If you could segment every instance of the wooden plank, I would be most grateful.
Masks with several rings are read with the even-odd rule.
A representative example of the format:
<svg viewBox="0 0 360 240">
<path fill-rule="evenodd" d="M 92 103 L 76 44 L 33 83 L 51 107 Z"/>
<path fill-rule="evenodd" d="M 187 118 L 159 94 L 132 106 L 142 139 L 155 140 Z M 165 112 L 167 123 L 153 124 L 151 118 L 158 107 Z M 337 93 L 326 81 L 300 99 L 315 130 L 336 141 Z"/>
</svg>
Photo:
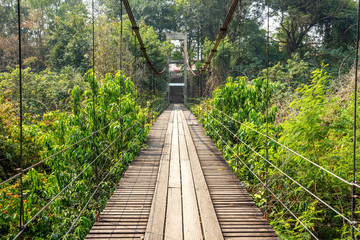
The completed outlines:
<svg viewBox="0 0 360 240">
<path fill-rule="evenodd" d="M 94 224 L 93 228 L 85 239 L 139 239 L 144 237 L 149 216 L 158 173 L 161 156 L 168 126 L 169 118 L 171 111 L 167 110 L 161 114 L 155 123 L 149 133 L 148 140 L 148 148 L 141 151 L 131 164 L 128 170 L 120 181 L 117 188 L 108 202 L 104 210 L 100 215 L 100 220 Z"/>
<path fill-rule="evenodd" d="M 188 149 L 191 167 L 193 174 L 194 181 L 198 203 L 203 229 L 205 239 L 223 239 L 223 237 L 219 223 L 217 218 L 207 186 L 201 167 L 199 160 L 187 122 L 185 117 L 183 111 L 181 111 L 181 116 L 183 123 L 184 131 L 186 142 Z"/>
<path fill-rule="evenodd" d="M 184 240 L 193 239 L 203 239 L 202 235 L 202 231 L 199 217 L 199 213 L 197 205 L 197 200 L 194 185 L 191 167 L 188 154 L 182 121 L 180 114 L 178 116 L 179 140 L 181 172 L 182 188 L 183 214 Z"/>
<path fill-rule="evenodd" d="M 148 148 L 143 150 L 134 160 L 101 214 L 100 221 L 95 224 L 86 239 L 102 240 L 109 239 L 214 239 L 261 239 L 268 240 L 279 239 L 252 199 L 208 136 L 206 136 L 204 130 L 193 115 L 181 105 L 173 105 L 158 118 L 148 136 Z"/>
<path fill-rule="evenodd" d="M 168 194 L 167 209 L 165 231 L 165 239 L 183 239 L 182 226 L 182 215 L 181 188 L 180 169 L 179 152 L 178 129 L 177 118 L 178 110 L 175 110 L 173 121 L 173 129 L 171 150 L 170 163 L 169 181 L 168 186 Z"/>
<path fill-rule="evenodd" d="M 173 127 L 173 123 L 169 123 L 164 144 L 164 146 L 160 162 L 159 171 L 157 179 L 155 192 L 151 207 L 149 219 L 146 230 L 145 235 L 145 239 L 148 240 L 152 239 L 153 240 L 162 239 L 163 237 L 166 208 L 167 195 L 169 172 L 169 164 L 171 145 Z"/>
<path fill-rule="evenodd" d="M 208 136 L 205 136 L 205 132 L 201 125 L 193 125 L 189 127 L 199 158 L 212 201 L 225 239 L 261 239 L 272 240 L 279 239 L 267 220 L 263 216 L 259 208 L 258 209 L 252 199 L 244 187 L 239 181 L 227 163 Z M 193 123 L 197 119 L 188 111 L 184 111 L 185 116 Z"/>
</svg>

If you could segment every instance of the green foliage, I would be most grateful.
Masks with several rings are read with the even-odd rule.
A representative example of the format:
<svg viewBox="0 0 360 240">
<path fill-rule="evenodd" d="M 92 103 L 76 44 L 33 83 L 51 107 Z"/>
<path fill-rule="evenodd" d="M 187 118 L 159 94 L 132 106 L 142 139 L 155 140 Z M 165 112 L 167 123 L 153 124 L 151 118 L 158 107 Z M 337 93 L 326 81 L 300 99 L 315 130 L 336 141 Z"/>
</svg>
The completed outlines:
<svg viewBox="0 0 360 240">
<path fill-rule="evenodd" d="M 99 199 L 100 209 L 105 206 L 107 199 L 131 161 L 139 150 L 142 144 L 146 140 L 150 125 L 155 113 L 151 110 L 141 108 L 136 102 L 137 92 L 131 80 L 121 73 L 115 75 L 107 74 L 100 86 L 93 76 L 92 72 L 87 72 L 87 78 L 90 86 L 84 92 L 76 85 L 72 91 L 73 113 L 68 114 L 57 111 L 46 113 L 40 121 L 35 120 L 28 122 L 24 127 L 25 136 L 34 135 L 33 144 L 39 148 L 37 159 L 25 154 L 24 158 L 29 161 L 27 165 L 50 156 L 66 148 L 70 148 L 46 161 L 35 169 L 31 169 L 23 178 L 25 196 L 25 219 L 28 220 L 32 217 L 76 177 L 79 178 L 66 190 L 42 213 L 28 226 L 25 236 L 30 239 L 58 239 L 64 235 L 78 215 L 93 192 L 96 182 L 95 171 L 96 165 L 99 173 L 99 181 L 103 179 L 109 171 L 113 171 L 100 186 L 98 192 L 87 208 L 71 233 L 68 239 L 83 239 L 93 224 L 96 213 L 96 199 Z M 19 179 L 12 183 L 5 184 L 0 190 L 2 200 L 0 204 L 0 219 L 1 239 L 12 239 L 18 231 L 17 227 L 19 219 L 19 198 L 18 193 Z M 5 129 L 11 129 L 5 118 L 0 118 L 1 126 Z M 71 146 L 84 138 L 90 136 L 92 131 L 101 130 L 91 137 L 73 146 Z M 14 116 L 8 121 L 15 121 L 14 114 L 10 111 L 8 116 Z M 11 107 L 7 101 L 2 101 L 3 105 Z M 1 144 L 1 150 L 8 147 Z"/>
<path fill-rule="evenodd" d="M 276 36 L 285 48 L 289 58 L 291 58 L 293 53 L 303 49 L 304 47 L 310 49 L 313 40 L 310 33 L 313 30 L 325 37 L 325 45 L 331 42 L 342 42 L 341 44 L 351 43 L 347 40 L 354 38 L 345 33 L 352 24 L 354 24 L 355 20 L 356 5 L 354 1 L 348 0 L 333 0 L 310 2 L 306 0 L 290 1 L 292 0 L 283 0 L 279 1 L 271 0 L 268 3 L 275 13 L 280 19 L 280 25 Z M 349 25 L 341 25 L 341 23 L 346 23 Z"/>
<path fill-rule="evenodd" d="M 124 16 L 123 25 L 123 33 L 122 46 L 123 54 L 121 55 L 123 64 L 123 71 L 126 75 L 131 76 L 133 80 L 140 92 L 145 93 L 145 91 L 150 91 L 147 93 L 158 91 L 165 91 L 168 80 L 167 73 L 156 77 L 157 85 L 154 87 L 153 74 L 148 67 L 145 59 L 140 51 L 138 40 L 135 44 L 135 37 L 133 32 L 131 23 L 127 16 Z M 95 52 L 96 66 L 96 75 L 104 79 L 106 73 L 114 73 L 119 69 L 120 61 L 119 56 L 120 38 L 121 24 L 118 20 L 110 19 L 105 15 L 98 16 L 95 30 L 98 34 L 96 40 L 97 51 Z M 149 56 L 156 69 L 160 71 L 166 66 L 166 60 L 173 46 L 167 41 L 163 42 L 159 40 L 157 35 L 152 27 L 147 26 L 143 21 L 139 21 L 140 32 Z"/>
<path fill-rule="evenodd" d="M 137 19 L 141 19 L 145 21 L 146 25 L 153 27 L 156 33 L 160 37 L 161 41 L 166 39 L 165 32 L 170 31 L 175 31 L 179 28 L 179 24 L 178 20 L 180 16 L 180 11 L 172 1 L 166 1 L 158 0 L 154 1 L 134 0 L 130 0 L 131 6 L 133 6 L 134 15 Z"/>
<path fill-rule="evenodd" d="M 70 110 L 71 98 L 71 91 L 75 85 L 81 86 L 81 91 L 85 90 L 85 82 L 81 74 L 73 70 L 73 68 L 68 67 L 63 69 L 57 73 L 53 72 L 48 69 L 38 73 L 33 72 L 30 68 L 28 68 L 22 71 L 23 93 L 24 111 L 32 116 L 38 115 L 42 115 L 50 111 L 54 111 L 58 110 L 62 111 L 66 111 Z M 0 73 L 0 92 L 2 92 L 2 97 L 10 101 L 17 107 L 19 103 L 19 69 L 17 68 L 8 72 Z"/>
<path fill-rule="evenodd" d="M 311 72 L 312 67 L 310 63 L 304 60 L 302 60 L 298 54 L 295 54 L 293 58 L 287 60 L 286 63 L 282 64 L 279 62 L 275 65 L 269 68 L 269 78 L 273 81 L 281 82 L 290 90 L 294 90 L 303 84 L 308 84 L 310 80 Z M 262 76 L 266 76 L 267 71 L 266 69 L 262 71 Z"/>
<path fill-rule="evenodd" d="M 86 10 L 84 4 L 80 7 L 76 7 L 70 12 L 63 15 L 65 16 L 56 16 L 55 21 L 56 29 L 50 33 L 48 44 L 50 51 L 50 62 L 52 67 L 58 70 L 66 66 L 70 66 L 83 73 L 89 69 L 89 61 L 88 57 L 90 33 L 90 28 L 87 22 L 86 15 Z"/>
<path fill-rule="evenodd" d="M 265 147 L 267 143 L 266 138 L 253 130 L 266 134 L 266 86 L 262 77 L 246 83 L 246 78 L 239 78 L 235 81 L 229 79 L 225 86 L 218 88 L 214 93 L 214 98 L 206 101 L 192 109 L 213 139 L 243 183 L 254 197 L 258 206 L 265 209 L 266 201 L 269 208 L 267 213 L 272 225 L 282 239 L 311 239 L 310 235 L 277 200 L 273 195 L 266 198 L 264 188 L 254 176 L 253 172 L 265 182 L 267 164 Z M 310 84 L 304 84 L 296 90 L 293 100 L 289 106 L 283 106 L 289 110 L 286 117 L 277 114 L 277 109 L 274 104 L 278 99 L 278 92 L 284 85 L 276 82 L 269 82 L 269 117 L 268 122 L 269 136 L 299 153 L 319 165 L 348 181 L 352 180 L 352 155 L 353 107 L 352 94 L 334 96 L 329 87 L 331 78 L 323 67 L 312 72 Z M 268 186 L 276 195 L 315 235 L 321 239 L 351 239 L 350 228 L 349 224 L 327 207 L 317 200 L 271 165 L 269 167 Z M 321 199 L 349 218 L 351 213 L 351 187 L 332 176 L 300 157 L 291 153 L 273 141 L 269 141 L 269 161 Z M 253 173 L 248 170 L 237 157 L 243 160 L 250 168 Z M 357 164 L 360 164 L 360 159 L 356 158 Z M 231 120 L 227 115 L 238 121 Z"/>
</svg>

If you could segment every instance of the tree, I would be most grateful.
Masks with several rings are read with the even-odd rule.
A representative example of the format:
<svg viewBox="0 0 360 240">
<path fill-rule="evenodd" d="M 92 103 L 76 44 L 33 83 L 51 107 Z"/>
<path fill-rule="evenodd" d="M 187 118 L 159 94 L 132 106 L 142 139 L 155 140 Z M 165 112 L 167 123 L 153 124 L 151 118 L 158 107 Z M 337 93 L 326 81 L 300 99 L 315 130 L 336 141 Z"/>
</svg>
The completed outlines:
<svg viewBox="0 0 360 240">
<path fill-rule="evenodd" d="M 54 23 L 57 27 L 50 31 L 48 45 L 50 50 L 50 62 L 52 67 L 58 70 L 65 66 L 71 66 L 84 73 L 89 69 L 89 61 L 90 39 L 89 37 L 90 31 L 89 25 L 87 19 L 87 12 L 84 3 L 78 3 L 78 5 L 73 5 L 74 9 L 70 12 L 66 12 L 63 16 L 61 15 L 56 16 Z"/>
<path fill-rule="evenodd" d="M 273 10 L 275 15 L 279 16 L 280 20 L 280 27 L 277 36 L 279 40 L 285 47 L 289 58 L 291 58 L 291 55 L 298 50 L 311 45 L 320 43 L 312 41 L 324 37 L 324 33 L 327 33 L 328 37 L 332 30 L 337 24 L 337 20 L 344 17 L 348 18 L 347 11 L 355 6 L 355 2 L 351 0 L 300 0 L 296 1 L 290 0 L 269 0 L 268 3 Z M 316 37 L 312 39 L 310 35 L 311 31 L 315 31 Z M 321 29 L 325 29 L 325 31 L 318 31 Z"/>
</svg>

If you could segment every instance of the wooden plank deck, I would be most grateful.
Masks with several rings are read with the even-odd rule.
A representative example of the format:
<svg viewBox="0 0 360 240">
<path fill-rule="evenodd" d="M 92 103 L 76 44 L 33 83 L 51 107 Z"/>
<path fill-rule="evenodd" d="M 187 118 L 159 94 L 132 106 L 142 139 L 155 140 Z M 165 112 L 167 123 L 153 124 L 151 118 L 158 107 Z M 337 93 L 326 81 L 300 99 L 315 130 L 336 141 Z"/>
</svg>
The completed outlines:
<svg viewBox="0 0 360 240">
<path fill-rule="evenodd" d="M 230 168 L 209 137 L 205 135 L 204 130 L 193 115 L 182 105 L 171 105 L 157 120 L 149 134 L 148 143 L 148 148 L 144 150 L 134 160 L 101 214 L 99 221 L 95 223 L 86 239 L 214 239 L 279 239 L 274 231 Z"/>
</svg>

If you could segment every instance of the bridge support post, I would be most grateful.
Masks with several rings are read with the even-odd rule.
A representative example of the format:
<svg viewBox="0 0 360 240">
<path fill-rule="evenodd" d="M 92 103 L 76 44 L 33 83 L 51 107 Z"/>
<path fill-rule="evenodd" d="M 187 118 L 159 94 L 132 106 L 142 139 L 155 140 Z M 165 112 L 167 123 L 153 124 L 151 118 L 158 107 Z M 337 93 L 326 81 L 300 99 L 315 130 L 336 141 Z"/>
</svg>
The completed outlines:
<svg viewBox="0 0 360 240">
<path fill-rule="evenodd" d="M 178 64 L 182 64 L 183 61 L 184 67 L 183 78 L 182 83 L 177 82 L 173 82 L 169 83 L 168 88 L 168 100 L 170 103 L 171 98 L 170 97 L 171 87 L 180 87 L 180 84 L 183 90 L 183 101 L 185 105 L 187 102 L 187 74 L 188 70 L 187 63 L 188 59 L 187 58 L 187 54 L 185 54 L 185 51 L 187 51 L 187 33 L 177 32 L 172 32 L 174 33 L 167 32 L 166 35 L 167 40 L 174 40 L 183 41 L 184 51 L 184 56 L 183 60 L 169 60 L 169 64 L 174 64 L 174 63 Z M 171 78 L 170 70 L 169 66 L 169 72 Z M 173 83 L 175 84 L 170 84 Z"/>
<path fill-rule="evenodd" d="M 184 104 L 188 103 L 187 102 L 187 64 L 188 62 L 187 55 L 188 54 L 184 53 L 184 87 L 183 91 L 184 99 Z M 188 34 L 184 33 L 184 51 L 187 51 L 187 35 Z"/>
</svg>

